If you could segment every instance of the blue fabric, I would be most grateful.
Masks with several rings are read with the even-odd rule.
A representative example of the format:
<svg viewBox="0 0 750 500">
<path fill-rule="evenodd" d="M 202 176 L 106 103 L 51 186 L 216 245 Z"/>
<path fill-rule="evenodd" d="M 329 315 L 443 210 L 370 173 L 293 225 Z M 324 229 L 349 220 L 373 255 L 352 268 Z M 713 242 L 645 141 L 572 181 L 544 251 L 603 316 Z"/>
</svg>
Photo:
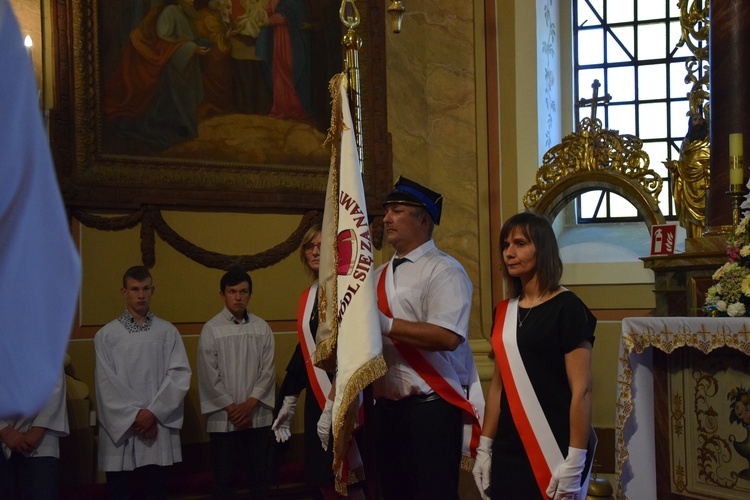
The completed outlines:
<svg viewBox="0 0 750 500">
<path fill-rule="evenodd" d="M 3 323 L 0 338 L 0 416 L 33 415 L 47 402 L 59 378 L 75 312 L 80 280 L 80 261 L 70 235 L 70 229 L 60 193 L 39 107 L 38 92 L 29 55 L 23 47 L 23 38 L 12 10 L 7 2 L 0 1 L 0 117 L 0 230 L 0 315 Z"/>
</svg>

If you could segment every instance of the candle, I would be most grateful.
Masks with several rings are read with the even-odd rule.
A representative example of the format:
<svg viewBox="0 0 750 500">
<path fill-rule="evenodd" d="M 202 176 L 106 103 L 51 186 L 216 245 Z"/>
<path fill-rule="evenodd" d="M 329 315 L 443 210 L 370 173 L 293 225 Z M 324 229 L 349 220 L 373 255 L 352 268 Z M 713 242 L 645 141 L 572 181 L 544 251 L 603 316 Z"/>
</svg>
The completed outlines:
<svg viewBox="0 0 750 500">
<path fill-rule="evenodd" d="M 733 133 L 729 135 L 729 156 L 743 156 L 743 133 Z"/>
<path fill-rule="evenodd" d="M 27 54 L 31 55 L 32 48 L 33 44 L 32 39 L 29 34 L 27 35 L 24 40 L 24 45 L 26 48 Z"/>
<path fill-rule="evenodd" d="M 739 185 L 743 184 L 743 168 L 729 168 L 730 180 L 730 185 Z"/>
</svg>

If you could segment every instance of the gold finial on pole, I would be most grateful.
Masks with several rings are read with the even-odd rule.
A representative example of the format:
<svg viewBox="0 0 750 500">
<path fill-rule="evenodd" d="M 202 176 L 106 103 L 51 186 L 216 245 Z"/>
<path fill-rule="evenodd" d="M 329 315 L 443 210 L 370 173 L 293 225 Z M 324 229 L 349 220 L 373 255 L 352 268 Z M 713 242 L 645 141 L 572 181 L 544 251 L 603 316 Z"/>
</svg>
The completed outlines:
<svg viewBox="0 0 750 500">
<path fill-rule="evenodd" d="M 348 28 L 342 39 L 342 44 L 345 48 L 344 67 L 348 80 L 349 97 L 350 106 L 354 111 L 353 119 L 358 153 L 362 170 L 364 170 L 364 152 L 362 122 L 362 110 L 360 77 L 358 52 L 362 45 L 362 39 L 353 29 L 361 23 L 359 13 L 353 0 L 342 0 L 339 12 L 341 23 Z"/>
</svg>

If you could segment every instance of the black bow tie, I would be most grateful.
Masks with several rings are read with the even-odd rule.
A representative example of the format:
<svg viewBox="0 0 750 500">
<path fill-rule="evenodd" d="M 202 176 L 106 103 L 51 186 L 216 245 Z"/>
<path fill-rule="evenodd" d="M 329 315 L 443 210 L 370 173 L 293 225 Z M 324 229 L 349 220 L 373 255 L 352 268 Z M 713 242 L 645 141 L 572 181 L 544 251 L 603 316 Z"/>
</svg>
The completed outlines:
<svg viewBox="0 0 750 500">
<path fill-rule="evenodd" d="M 392 263 L 393 269 L 394 273 L 395 272 L 396 268 L 403 263 L 410 260 L 407 258 L 395 258 Z"/>
</svg>

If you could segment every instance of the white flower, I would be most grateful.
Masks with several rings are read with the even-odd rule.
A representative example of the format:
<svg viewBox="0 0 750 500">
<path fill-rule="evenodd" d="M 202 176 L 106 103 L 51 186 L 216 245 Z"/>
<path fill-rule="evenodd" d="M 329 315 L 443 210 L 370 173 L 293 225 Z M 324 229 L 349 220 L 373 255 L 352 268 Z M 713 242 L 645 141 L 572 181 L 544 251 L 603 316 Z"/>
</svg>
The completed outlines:
<svg viewBox="0 0 750 500">
<path fill-rule="evenodd" d="M 714 285 L 709 288 L 705 297 L 706 311 L 713 315 L 726 316 L 750 316 L 750 302 L 747 298 L 750 298 L 750 212 L 747 212 L 730 233 L 727 238 L 727 253 L 729 260 L 716 270 L 713 274 Z M 750 209 L 750 193 L 746 198 L 743 208 Z"/>
<path fill-rule="evenodd" d="M 731 317 L 739 317 L 744 316 L 746 310 L 745 305 L 740 302 L 730 304 L 727 309 L 727 314 Z"/>
</svg>

